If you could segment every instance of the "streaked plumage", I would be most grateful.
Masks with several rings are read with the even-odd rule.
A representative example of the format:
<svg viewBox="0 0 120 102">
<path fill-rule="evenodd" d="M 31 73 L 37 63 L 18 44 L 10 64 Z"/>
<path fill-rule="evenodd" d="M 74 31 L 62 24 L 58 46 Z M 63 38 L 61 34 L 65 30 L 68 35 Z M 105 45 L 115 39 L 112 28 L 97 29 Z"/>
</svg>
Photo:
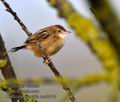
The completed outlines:
<svg viewBox="0 0 120 102">
<path fill-rule="evenodd" d="M 55 25 L 51 26 L 41 29 L 34 34 L 27 38 L 27 39 L 22 46 L 13 48 L 11 51 L 14 52 L 16 51 L 24 48 L 32 50 L 35 55 L 39 57 L 43 57 L 47 55 L 48 56 L 54 55 L 56 53 L 63 47 L 64 43 L 64 38 L 67 34 L 68 33 L 69 33 L 63 26 L 59 25 Z"/>
</svg>

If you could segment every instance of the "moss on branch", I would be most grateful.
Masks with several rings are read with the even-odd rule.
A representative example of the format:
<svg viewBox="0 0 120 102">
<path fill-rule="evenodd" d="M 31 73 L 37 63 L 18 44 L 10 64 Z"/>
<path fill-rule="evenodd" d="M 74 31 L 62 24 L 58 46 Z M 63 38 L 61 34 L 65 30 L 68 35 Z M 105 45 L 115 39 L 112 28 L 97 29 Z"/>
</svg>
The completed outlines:
<svg viewBox="0 0 120 102">
<path fill-rule="evenodd" d="M 0 68 L 4 68 L 6 66 L 7 62 L 7 60 L 5 59 L 0 59 Z"/>
<path fill-rule="evenodd" d="M 61 17 L 65 19 L 70 27 L 74 29 L 77 36 L 81 39 L 88 45 L 91 50 L 101 62 L 105 71 L 109 74 L 110 79 L 112 80 L 111 83 L 112 88 L 114 93 L 116 93 L 119 89 L 119 72 L 120 66 L 119 57 L 117 51 L 117 50 L 114 45 L 108 37 L 103 35 L 103 33 L 100 28 L 99 28 L 94 24 L 92 20 L 89 19 L 84 17 L 74 9 L 72 5 L 66 0 L 48 0 L 49 4 L 53 7 L 56 8 L 59 14 L 59 17 Z M 93 79 L 95 80 L 94 77 Z"/>
<path fill-rule="evenodd" d="M 51 6 L 55 7 L 57 9 L 60 16 L 61 17 L 65 18 L 65 19 L 71 28 L 72 27 L 75 31 L 77 36 L 81 39 L 86 43 L 87 43 L 93 53 L 99 58 L 102 63 L 104 67 L 107 71 L 111 71 L 115 69 L 118 69 L 120 67 L 119 64 L 118 55 L 116 53 L 116 49 L 115 51 L 114 47 L 107 37 L 102 35 L 102 34 L 101 30 L 97 27 L 96 26 L 91 20 L 80 15 L 72 6 L 67 0 L 48 0 Z"/>
<path fill-rule="evenodd" d="M 93 10 L 94 14 L 98 21 L 101 25 L 102 28 L 106 33 L 112 43 L 116 49 L 118 53 L 118 54 L 120 58 L 120 52 L 119 54 L 120 50 L 120 23 L 116 16 L 116 15 L 110 4 L 109 0 L 87 0 L 89 3 L 90 1 L 91 7 Z"/>
</svg>

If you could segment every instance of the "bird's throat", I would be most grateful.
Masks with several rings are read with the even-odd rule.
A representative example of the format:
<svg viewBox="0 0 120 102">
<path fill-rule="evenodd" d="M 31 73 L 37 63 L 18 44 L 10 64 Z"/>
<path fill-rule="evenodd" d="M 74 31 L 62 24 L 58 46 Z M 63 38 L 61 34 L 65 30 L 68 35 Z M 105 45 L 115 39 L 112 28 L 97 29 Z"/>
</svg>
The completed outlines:
<svg viewBox="0 0 120 102">
<path fill-rule="evenodd" d="M 60 38 L 64 38 L 68 35 L 66 33 L 62 33 L 60 34 L 59 35 Z"/>
</svg>

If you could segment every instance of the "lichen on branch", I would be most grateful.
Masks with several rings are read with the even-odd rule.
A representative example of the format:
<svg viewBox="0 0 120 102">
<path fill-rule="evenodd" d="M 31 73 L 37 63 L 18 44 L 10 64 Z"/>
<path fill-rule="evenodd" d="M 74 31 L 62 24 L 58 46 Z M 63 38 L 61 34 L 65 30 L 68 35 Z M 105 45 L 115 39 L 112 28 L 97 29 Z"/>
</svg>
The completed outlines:
<svg viewBox="0 0 120 102">
<path fill-rule="evenodd" d="M 98 28 L 93 22 L 93 21 L 85 17 L 84 17 L 74 9 L 72 5 L 67 1 L 69 0 L 48 0 L 49 4 L 53 7 L 57 9 L 59 16 L 60 17 L 64 18 L 70 27 L 74 29 L 77 36 L 81 39 L 88 45 L 90 49 L 96 56 L 100 61 L 103 66 L 104 70 L 109 74 L 110 74 L 111 84 L 113 91 L 113 93 L 116 93 L 119 89 L 119 71 L 120 67 L 119 58 L 117 51 L 114 46 L 114 44 L 110 41 L 108 37 L 104 35 L 102 29 Z"/>
<path fill-rule="evenodd" d="M 7 60 L 5 59 L 0 59 L 0 68 L 4 68 L 6 66 L 7 62 Z"/>
</svg>

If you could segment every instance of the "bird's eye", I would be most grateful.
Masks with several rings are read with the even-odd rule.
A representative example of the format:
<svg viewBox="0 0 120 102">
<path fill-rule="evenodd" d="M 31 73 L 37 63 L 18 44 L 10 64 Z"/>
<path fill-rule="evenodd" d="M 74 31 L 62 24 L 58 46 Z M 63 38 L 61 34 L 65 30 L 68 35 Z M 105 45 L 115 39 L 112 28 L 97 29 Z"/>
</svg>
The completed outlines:
<svg viewBox="0 0 120 102">
<path fill-rule="evenodd" d="M 61 31 L 59 28 L 58 32 L 60 33 Z"/>
</svg>

